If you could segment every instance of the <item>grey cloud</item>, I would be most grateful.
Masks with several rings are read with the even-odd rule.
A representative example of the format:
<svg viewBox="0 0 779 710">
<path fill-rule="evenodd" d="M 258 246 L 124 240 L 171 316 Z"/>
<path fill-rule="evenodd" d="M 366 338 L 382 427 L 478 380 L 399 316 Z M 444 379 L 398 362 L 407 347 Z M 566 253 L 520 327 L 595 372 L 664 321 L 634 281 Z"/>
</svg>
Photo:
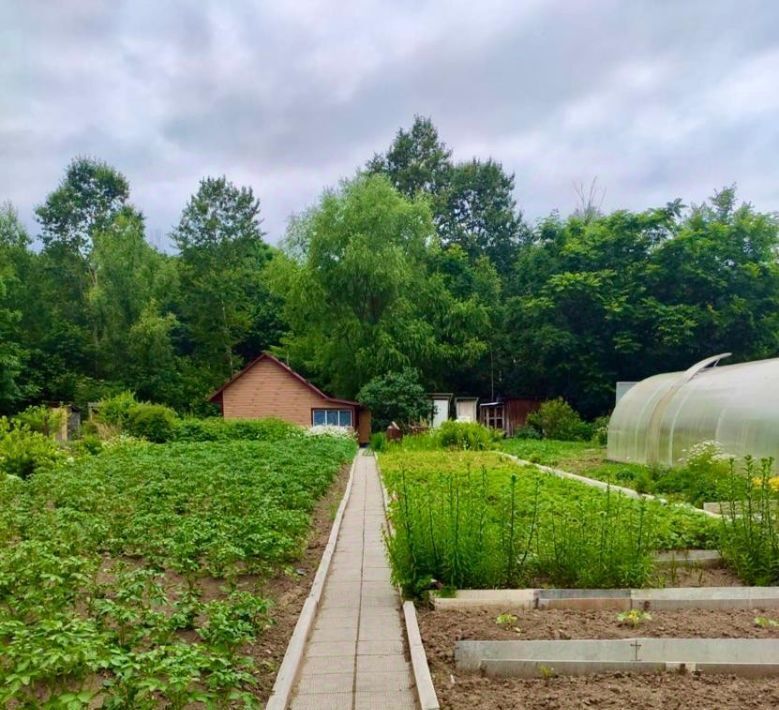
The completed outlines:
<svg viewBox="0 0 779 710">
<path fill-rule="evenodd" d="M 597 176 L 607 192 L 604 208 L 653 206 L 677 197 L 698 202 L 722 184 L 739 183 L 742 196 L 767 211 L 779 208 L 774 162 L 779 146 L 775 77 L 779 71 L 779 7 L 769 0 L 733 3 L 728 0 L 551 2 L 498 0 L 413 3 L 307 0 L 290 3 L 250 2 L 178 2 L 73 0 L 65 3 L 11 0 L 0 7 L 0 157 L 0 199 L 11 199 L 34 230 L 31 210 L 57 184 L 69 159 L 78 154 L 95 155 L 117 166 L 131 181 L 134 202 L 146 213 L 150 234 L 161 240 L 177 220 L 185 201 L 205 174 L 222 174 L 253 186 L 262 201 L 266 229 L 274 242 L 283 234 L 288 214 L 304 209 L 326 187 L 351 174 L 418 113 L 431 116 L 458 159 L 492 156 L 517 175 L 517 202 L 530 219 L 574 207 L 573 183 Z"/>
</svg>

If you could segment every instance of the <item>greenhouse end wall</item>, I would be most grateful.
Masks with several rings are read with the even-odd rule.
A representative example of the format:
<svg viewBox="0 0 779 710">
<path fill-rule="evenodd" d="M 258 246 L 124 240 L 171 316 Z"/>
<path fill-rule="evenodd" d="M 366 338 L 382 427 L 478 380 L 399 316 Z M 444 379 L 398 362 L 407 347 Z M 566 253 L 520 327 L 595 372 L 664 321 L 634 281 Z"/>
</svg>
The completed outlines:
<svg viewBox="0 0 779 710">
<path fill-rule="evenodd" d="M 695 365 L 687 371 L 659 374 L 637 383 L 619 401 L 610 420 L 608 434 L 608 458 L 617 461 L 675 466 L 682 461 L 691 447 L 704 441 L 717 441 L 727 454 L 737 457 L 749 455 L 779 459 L 779 358 L 725 366 L 706 367 L 709 363 L 725 356 L 716 356 Z"/>
</svg>

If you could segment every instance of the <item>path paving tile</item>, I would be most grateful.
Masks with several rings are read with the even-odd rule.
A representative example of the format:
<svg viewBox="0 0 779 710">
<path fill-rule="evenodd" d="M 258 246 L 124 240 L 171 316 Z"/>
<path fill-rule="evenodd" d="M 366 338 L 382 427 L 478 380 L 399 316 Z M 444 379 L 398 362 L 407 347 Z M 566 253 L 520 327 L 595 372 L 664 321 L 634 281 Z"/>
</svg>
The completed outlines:
<svg viewBox="0 0 779 710">
<path fill-rule="evenodd" d="M 381 487 L 374 458 L 363 453 L 357 459 L 350 498 L 347 504 L 319 610 L 307 646 L 300 676 L 291 706 L 292 710 L 410 710 L 417 707 L 412 671 L 405 653 L 400 600 L 390 581 L 390 571 L 383 544 L 384 511 Z"/>
</svg>

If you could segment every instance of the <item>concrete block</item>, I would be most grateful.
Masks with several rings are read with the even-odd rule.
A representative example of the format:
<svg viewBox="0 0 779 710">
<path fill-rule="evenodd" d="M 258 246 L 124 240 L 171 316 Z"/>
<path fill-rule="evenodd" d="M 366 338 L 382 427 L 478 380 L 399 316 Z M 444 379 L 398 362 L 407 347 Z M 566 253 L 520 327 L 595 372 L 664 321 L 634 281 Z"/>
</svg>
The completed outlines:
<svg viewBox="0 0 779 710">
<path fill-rule="evenodd" d="M 578 674 L 630 669 L 641 672 L 658 670 L 658 664 L 664 668 L 695 667 L 700 671 L 709 666 L 723 673 L 728 666 L 732 674 L 739 672 L 772 674 L 775 667 L 779 670 L 779 639 L 706 639 L 638 638 L 602 640 L 528 641 L 459 641 L 455 648 L 455 660 L 457 668 L 463 671 L 477 671 L 482 669 L 495 675 L 516 675 L 520 677 L 536 677 L 546 669 L 550 672 Z"/>
<path fill-rule="evenodd" d="M 390 671 L 367 673 L 357 673 L 356 678 L 355 687 L 357 693 L 366 692 L 370 692 L 390 694 L 403 690 L 409 690 L 413 688 L 413 680 L 408 669 L 401 671 Z"/>
<path fill-rule="evenodd" d="M 353 652 L 352 654 L 341 656 L 326 656 L 306 657 L 303 662 L 301 668 L 301 677 L 312 674 L 350 673 L 354 671 L 355 665 L 355 657 Z"/>
<path fill-rule="evenodd" d="M 352 693 L 354 686 L 354 672 L 350 673 L 307 674 L 302 676 L 298 684 L 297 689 L 298 694 L 320 693 L 324 694 L 331 693 Z"/>
<path fill-rule="evenodd" d="M 291 710 L 347 710 L 353 707 L 354 697 L 352 693 L 298 694 L 291 703 Z"/>
<path fill-rule="evenodd" d="M 357 648 L 357 653 L 359 656 L 368 655 L 388 655 L 395 654 L 403 656 L 403 642 L 399 639 L 393 640 L 373 641 L 358 641 Z"/>
<path fill-rule="evenodd" d="M 450 609 L 484 607 L 506 609 L 526 609 L 535 608 L 539 589 L 499 589 L 497 590 L 459 590 L 453 598 L 433 596 L 434 609 Z"/>
<path fill-rule="evenodd" d="M 692 608 L 701 609 L 779 608 L 779 587 L 701 587 L 699 588 L 676 588 L 633 590 L 631 594 L 633 608 L 645 610 L 671 610 Z"/>
<path fill-rule="evenodd" d="M 656 553 L 653 558 L 656 566 L 663 567 L 672 567 L 713 568 L 721 566 L 723 561 L 719 552 L 715 550 L 678 550 L 668 552 Z"/>
<path fill-rule="evenodd" d="M 624 611 L 631 609 L 631 595 L 630 590 L 620 589 L 616 590 L 610 589 L 605 590 L 589 589 L 540 589 L 538 593 L 538 601 L 537 605 L 539 609 L 551 609 L 555 608 L 585 610 L 609 610 Z"/>
<path fill-rule="evenodd" d="M 416 710 L 417 707 L 414 695 L 411 691 L 401 691 L 390 695 L 383 693 L 357 693 L 354 697 L 354 710 Z M 344 710 L 348 707 L 344 706 Z"/>
<path fill-rule="evenodd" d="M 323 656 L 346 656 L 355 652 L 355 646 L 354 642 L 348 641 L 332 641 L 319 643 L 315 642 L 307 644 L 306 653 L 307 658 L 311 658 Z"/>
</svg>

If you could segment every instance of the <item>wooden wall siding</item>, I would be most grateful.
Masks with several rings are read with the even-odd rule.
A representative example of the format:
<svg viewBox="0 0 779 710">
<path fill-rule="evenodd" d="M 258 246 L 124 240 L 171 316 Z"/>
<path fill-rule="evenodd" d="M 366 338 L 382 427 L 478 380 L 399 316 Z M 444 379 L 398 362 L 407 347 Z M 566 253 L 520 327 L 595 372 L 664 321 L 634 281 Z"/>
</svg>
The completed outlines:
<svg viewBox="0 0 779 710">
<path fill-rule="evenodd" d="M 516 429 L 520 428 L 526 424 L 528 415 L 538 409 L 540 404 L 537 400 L 525 399 L 512 399 L 506 400 L 506 411 L 505 430 L 509 436 L 513 435 Z"/>
<path fill-rule="evenodd" d="M 271 360 L 263 359 L 227 387 L 222 393 L 223 415 L 225 419 L 277 417 L 304 427 L 312 426 L 311 415 L 312 408 L 343 408 L 318 395 Z"/>
</svg>

